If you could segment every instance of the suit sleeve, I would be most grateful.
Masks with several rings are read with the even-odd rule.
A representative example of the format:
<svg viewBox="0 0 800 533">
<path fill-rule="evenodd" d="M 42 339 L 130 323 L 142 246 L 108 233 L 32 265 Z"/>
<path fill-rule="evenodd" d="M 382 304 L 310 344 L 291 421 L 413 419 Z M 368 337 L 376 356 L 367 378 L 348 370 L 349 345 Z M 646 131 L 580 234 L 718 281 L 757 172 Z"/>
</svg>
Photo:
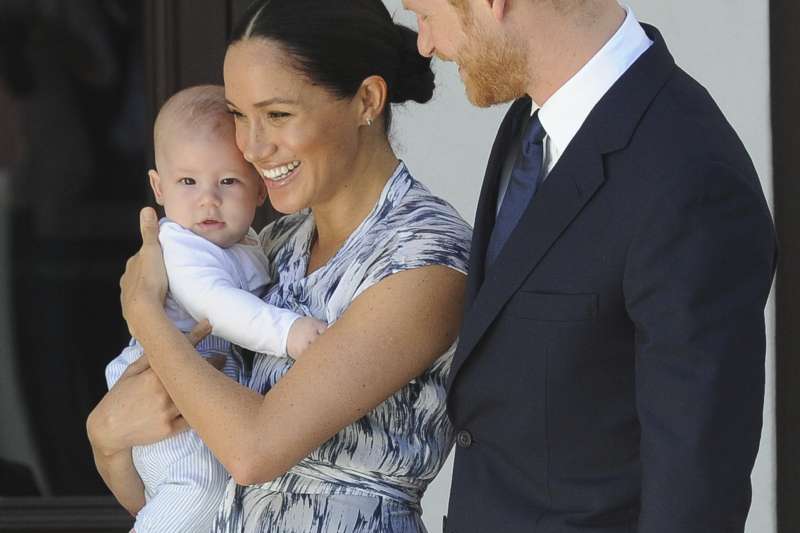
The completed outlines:
<svg viewBox="0 0 800 533">
<path fill-rule="evenodd" d="M 289 329 L 299 315 L 266 303 L 256 296 L 238 286 L 232 273 L 234 268 L 221 250 L 208 242 L 187 232 L 167 232 L 163 226 L 160 235 L 169 283 L 169 289 L 174 299 L 196 320 L 208 319 L 212 326 L 213 334 L 250 350 L 282 356 L 285 355 Z"/>
<path fill-rule="evenodd" d="M 765 330 L 764 309 L 771 286 L 775 261 L 775 238 L 771 219 L 759 186 L 722 164 L 692 170 L 657 193 L 629 250 L 625 267 L 624 289 L 626 305 L 636 329 L 636 401 L 641 430 L 642 491 L 639 533 L 675 533 L 742 532 L 751 500 L 750 476 L 760 440 L 765 382 Z"/>
</svg>

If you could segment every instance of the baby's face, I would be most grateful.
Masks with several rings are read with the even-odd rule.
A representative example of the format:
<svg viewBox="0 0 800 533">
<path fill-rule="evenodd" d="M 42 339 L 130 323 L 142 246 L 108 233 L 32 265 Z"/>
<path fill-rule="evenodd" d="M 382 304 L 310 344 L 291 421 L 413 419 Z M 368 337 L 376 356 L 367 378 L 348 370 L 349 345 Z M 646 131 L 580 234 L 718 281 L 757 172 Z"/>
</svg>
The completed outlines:
<svg viewBox="0 0 800 533">
<path fill-rule="evenodd" d="M 246 235 L 255 215 L 256 208 L 264 203 L 266 190 L 260 177 L 251 165 L 245 161 L 235 145 L 234 135 L 229 135 L 207 135 L 187 133 L 179 138 L 168 140 L 162 151 L 164 155 L 158 171 L 150 173 L 151 183 L 158 203 L 165 208 L 166 216 L 183 227 L 222 247 L 228 247 L 239 242 Z"/>
</svg>

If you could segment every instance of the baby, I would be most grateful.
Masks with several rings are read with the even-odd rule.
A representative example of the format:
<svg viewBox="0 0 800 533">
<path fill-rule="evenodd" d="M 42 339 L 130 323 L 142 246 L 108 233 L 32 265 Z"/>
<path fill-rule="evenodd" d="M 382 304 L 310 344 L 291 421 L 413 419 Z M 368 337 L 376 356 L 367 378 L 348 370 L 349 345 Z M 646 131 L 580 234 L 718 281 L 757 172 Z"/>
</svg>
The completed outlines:
<svg viewBox="0 0 800 533">
<path fill-rule="evenodd" d="M 251 225 L 257 208 L 266 200 L 266 189 L 260 176 L 243 158 L 235 144 L 234 123 L 226 108 L 223 87 L 203 85 L 178 92 L 163 105 L 154 126 L 156 168 L 148 173 L 157 203 L 165 208 L 166 218 L 161 220 L 159 236 L 170 286 L 165 306 L 168 315 L 180 330 L 187 332 L 201 319 L 209 319 L 214 333 L 197 347 L 202 356 L 224 360 L 224 372 L 234 379 L 241 379 L 241 362 L 230 355 L 230 343 L 255 351 L 297 357 L 327 328 L 323 322 L 269 305 L 259 299 L 270 280 L 265 256 Z M 137 533 L 209 531 L 229 476 L 194 431 L 187 431 L 151 445 L 133 447 L 133 461 L 145 487 L 146 504 L 137 516 L 134 528 Z M 129 365 L 142 356 L 142 348 L 135 340 L 105 368 L 108 387 L 112 387 Z"/>
</svg>

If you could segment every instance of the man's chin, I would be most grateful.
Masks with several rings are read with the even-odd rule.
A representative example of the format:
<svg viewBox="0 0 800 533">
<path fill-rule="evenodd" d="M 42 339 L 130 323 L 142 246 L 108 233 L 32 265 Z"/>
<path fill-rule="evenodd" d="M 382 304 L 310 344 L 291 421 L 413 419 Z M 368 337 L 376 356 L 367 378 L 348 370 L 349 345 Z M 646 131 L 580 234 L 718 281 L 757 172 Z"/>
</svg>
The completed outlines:
<svg viewBox="0 0 800 533">
<path fill-rule="evenodd" d="M 469 102 L 473 105 L 480 108 L 487 108 L 516 100 L 519 97 L 509 96 L 505 97 L 494 92 L 488 91 L 482 91 L 470 86 L 465 83 L 466 95 Z"/>
</svg>

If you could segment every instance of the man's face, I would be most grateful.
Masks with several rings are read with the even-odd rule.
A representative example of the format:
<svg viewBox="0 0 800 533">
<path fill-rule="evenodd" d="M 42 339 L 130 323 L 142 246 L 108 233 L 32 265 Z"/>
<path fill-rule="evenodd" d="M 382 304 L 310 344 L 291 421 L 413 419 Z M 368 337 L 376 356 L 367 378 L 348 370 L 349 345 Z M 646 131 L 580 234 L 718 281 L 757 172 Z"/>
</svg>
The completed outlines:
<svg viewBox="0 0 800 533">
<path fill-rule="evenodd" d="M 404 0 L 404 6 L 416 14 L 419 28 L 418 47 L 421 54 L 428 57 L 435 56 L 443 60 L 455 62 L 465 86 L 468 99 L 476 106 L 485 107 L 515 99 L 525 94 L 525 60 L 522 46 L 516 45 L 503 33 L 485 4 L 471 5 L 469 0 L 463 0 L 456 7 L 447 0 Z"/>
<path fill-rule="evenodd" d="M 463 17 L 460 10 L 445 0 L 403 0 L 404 7 L 412 12 L 417 16 L 418 26 L 418 47 L 420 54 L 426 57 L 436 56 L 445 61 L 457 61 L 456 54 L 466 39 L 464 32 Z"/>
</svg>

